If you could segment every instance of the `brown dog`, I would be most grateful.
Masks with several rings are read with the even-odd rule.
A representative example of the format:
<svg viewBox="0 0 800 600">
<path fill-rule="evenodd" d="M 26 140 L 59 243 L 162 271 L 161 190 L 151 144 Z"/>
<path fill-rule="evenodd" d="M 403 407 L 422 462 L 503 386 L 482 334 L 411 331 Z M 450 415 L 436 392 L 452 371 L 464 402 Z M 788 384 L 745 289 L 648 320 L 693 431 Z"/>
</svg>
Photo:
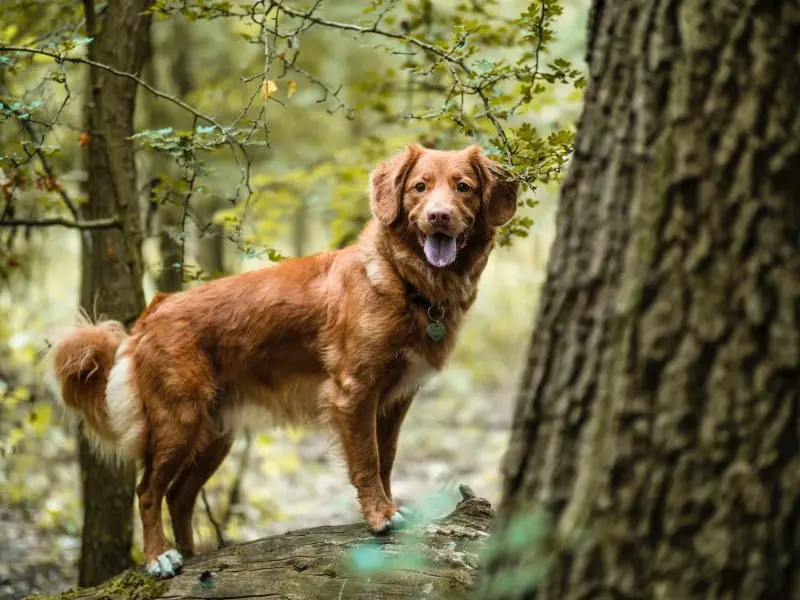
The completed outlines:
<svg viewBox="0 0 800 600">
<path fill-rule="evenodd" d="M 456 152 L 432 151 L 416 145 L 376 168 L 371 176 L 371 206 L 374 216 L 356 244 L 342 250 L 287 260 L 275 266 L 220 279 L 184 292 L 157 296 L 126 337 L 122 325 L 113 321 L 79 326 L 55 346 L 53 360 L 65 405 L 82 415 L 94 440 L 117 455 L 140 462 L 144 471 L 137 489 L 148 571 L 165 578 L 180 570 L 184 556 L 193 555 L 192 512 L 198 492 L 229 451 L 236 426 L 248 407 L 264 408 L 278 424 L 327 420 L 337 432 L 364 516 L 372 530 L 379 533 L 401 518 L 391 496 L 390 478 L 400 427 L 417 389 L 430 374 L 441 369 L 453 349 L 462 318 L 476 297 L 476 286 L 492 248 L 496 228 L 510 220 L 516 211 L 518 186 L 475 146 Z M 166 494 L 179 552 L 168 547 L 162 526 L 161 505 Z"/>
</svg>

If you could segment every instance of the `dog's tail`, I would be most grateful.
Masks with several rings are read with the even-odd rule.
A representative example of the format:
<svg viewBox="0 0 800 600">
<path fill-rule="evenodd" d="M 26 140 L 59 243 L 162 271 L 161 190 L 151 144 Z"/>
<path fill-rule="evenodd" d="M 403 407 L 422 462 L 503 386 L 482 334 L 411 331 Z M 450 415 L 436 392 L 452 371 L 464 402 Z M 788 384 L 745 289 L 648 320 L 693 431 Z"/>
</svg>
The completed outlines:
<svg viewBox="0 0 800 600">
<path fill-rule="evenodd" d="M 83 314 L 75 327 L 54 345 L 51 352 L 51 366 L 60 391 L 61 402 L 71 412 L 77 413 L 84 423 L 83 431 L 101 455 L 109 459 L 137 459 L 141 451 L 144 428 L 144 413 L 141 401 L 131 385 L 131 361 L 128 351 L 130 340 L 121 323 L 111 320 L 92 322 Z"/>
</svg>

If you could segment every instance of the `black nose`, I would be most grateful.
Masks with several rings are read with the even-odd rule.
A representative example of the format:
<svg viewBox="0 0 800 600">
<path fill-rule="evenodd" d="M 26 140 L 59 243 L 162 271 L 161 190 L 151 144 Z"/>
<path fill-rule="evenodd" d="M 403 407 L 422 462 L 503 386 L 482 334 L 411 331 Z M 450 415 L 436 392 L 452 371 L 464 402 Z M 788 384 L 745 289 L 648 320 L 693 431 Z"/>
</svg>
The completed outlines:
<svg viewBox="0 0 800 600">
<path fill-rule="evenodd" d="M 448 225 L 451 219 L 451 215 L 449 210 L 441 208 L 437 208 L 433 209 L 429 209 L 427 212 L 427 217 L 430 224 L 434 226 L 444 226 Z"/>
</svg>

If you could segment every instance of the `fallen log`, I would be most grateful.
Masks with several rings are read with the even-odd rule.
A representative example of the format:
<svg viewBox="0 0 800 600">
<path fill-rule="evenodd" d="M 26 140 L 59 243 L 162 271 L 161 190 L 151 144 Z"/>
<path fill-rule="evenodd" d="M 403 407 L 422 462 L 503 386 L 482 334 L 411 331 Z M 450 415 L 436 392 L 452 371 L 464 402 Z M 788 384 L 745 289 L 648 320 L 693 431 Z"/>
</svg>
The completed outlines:
<svg viewBox="0 0 800 600">
<path fill-rule="evenodd" d="M 154 579 L 139 569 L 129 571 L 98 587 L 66 592 L 57 598 L 64 600 L 128 599 L 133 600 L 180 599 L 201 599 L 237 600 L 247 598 L 268 598 L 278 600 L 423 600 L 434 600 L 463 597 L 477 576 L 478 555 L 485 542 L 494 512 L 489 502 L 476 496 L 467 486 L 461 485 L 462 499 L 450 515 L 425 523 L 412 520 L 407 526 L 383 536 L 371 535 L 363 524 L 319 527 L 291 532 L 210 552 L 188 560 L 181 573 L 173 579 L 162 581 Z"/>
</svg>

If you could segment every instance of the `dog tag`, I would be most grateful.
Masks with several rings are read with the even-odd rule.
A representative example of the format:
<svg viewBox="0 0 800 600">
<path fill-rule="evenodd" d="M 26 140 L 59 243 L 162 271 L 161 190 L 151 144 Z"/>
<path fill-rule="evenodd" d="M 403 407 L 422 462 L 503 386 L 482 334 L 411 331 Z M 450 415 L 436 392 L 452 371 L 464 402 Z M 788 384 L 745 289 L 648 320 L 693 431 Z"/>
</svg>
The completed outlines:
<svg viewBox="0 0 800 600">
<path fill-rule="evenodd" d="M 427 330 L 429 335 L 433 340 L 437 342 L 441 340 L 446 334 L 446 328 L 444 324 L 440 322 L 433 322 L 428 325 Z"/>
</svg>

